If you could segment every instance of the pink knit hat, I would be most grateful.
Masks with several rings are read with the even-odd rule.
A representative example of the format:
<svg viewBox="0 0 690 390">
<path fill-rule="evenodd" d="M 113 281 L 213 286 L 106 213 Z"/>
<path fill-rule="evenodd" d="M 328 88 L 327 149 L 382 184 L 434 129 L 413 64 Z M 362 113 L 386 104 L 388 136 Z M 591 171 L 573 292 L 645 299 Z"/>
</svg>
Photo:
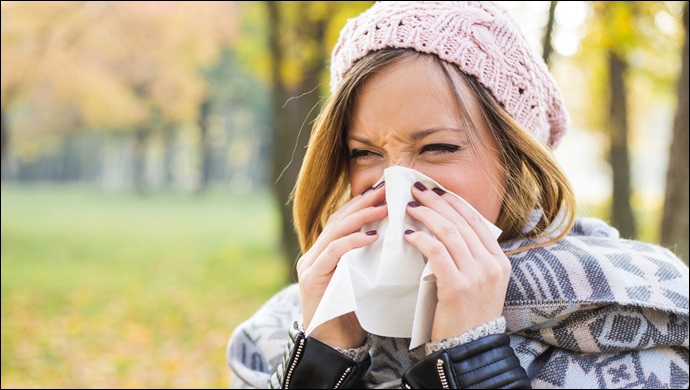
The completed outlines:
<svg viewBox="0 0 690 390">
<path fill-rule="evenodd" d="M 434 54 L 446 61 L 455 64 L 464 72 L 474 76 L 487 88 L 512 117 L 539 140 L 554 149 L 569 126 L 569 117 L 564 105 L 561 94 L 542 58 L 533 52 L 510 15 L 496 4 L 486 1 L 391 2 L 379 1 L 369 9 L 347 22 L 332 53 L 330 93 L 335 93 L 344 76 L 355 62 L 370 52 L 386 48 L 409 48 L 421 52 Z"/>
</svg>

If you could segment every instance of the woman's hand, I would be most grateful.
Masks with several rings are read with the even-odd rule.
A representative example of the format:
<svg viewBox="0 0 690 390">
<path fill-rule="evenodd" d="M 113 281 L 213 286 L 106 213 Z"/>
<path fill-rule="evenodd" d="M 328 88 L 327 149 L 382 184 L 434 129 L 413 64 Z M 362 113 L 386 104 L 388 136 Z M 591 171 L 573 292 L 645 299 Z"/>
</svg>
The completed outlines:
<svg viewBox="0 0 690 390">
<path fill-rule="evenodd" d="M 303 325 L 307 328 L 326 289 L 341 257 L 350 250 L 372 244 L 378 237 L 378 231 L 360 232 L 361 228 L 368 223 L 383 219 L 388 214 L 385 206 L 385 194 L 382 183 L 375 188 L 353 198 L 331 215 L 318 239 L 310 249 L 298 260 L 297 267 L 303 315 Z M 353 348 L 361 346 L 367 334 L 361 327 L 354 313 L 351 312 L 320 325 L 312 332 L 311 336 L 332 347 Z"/>
<path fill-rule="evenodd" d="M 435 237 L 424 232 L 405 232 L 406 241 L 418 248 L 428 260 L 437 279 L 437 293 L 438 301 L 435 313 L 432 331 L 432 342 L 458 336 L 482 324 L 501 316 L 503 309 L 511 268 L 510 263 L 480 215 L 461 200 L 439 189 L 428 190 L 418 182 L 412 189 L 412 193 L 417 201 L 408 203 L 408 214 L 425 225 Z"/>
</svg>

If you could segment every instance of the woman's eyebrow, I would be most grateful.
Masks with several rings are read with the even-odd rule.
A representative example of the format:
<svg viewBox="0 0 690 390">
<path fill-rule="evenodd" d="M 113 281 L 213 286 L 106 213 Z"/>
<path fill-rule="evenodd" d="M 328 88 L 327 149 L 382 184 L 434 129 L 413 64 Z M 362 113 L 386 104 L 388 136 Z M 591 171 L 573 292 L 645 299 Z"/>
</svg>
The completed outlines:
<svg viewBox="0 0 690 390">
<path fill-rule="evenodd" d="M 352 140 L 370 146 L 374 146 L 374 144 L 370 141 L 366 139 L 355 136 L 350 136 L 346 139 L 349 141 Z"/>
<path fill-rule="evenodd" d="M 445 131 L 462 132 L 463 130 L 459 128 L 445 127 L 439 127 L 437 128 L 433 128 L 421 130 L 415 132 L 409 136 L 410 141 L 414 142 L 422 139 L 430 135 L 438 132 Z M 347 140 L 357 141 L 358 142 L 370 146 L 375 146 L 372 142 L 364 138 L 356 136 L 348 136 Z"/>
<path fill-rule="evenodd" d="M 422 139 L 434 133 L 442 131 L 450 131 L 459 132 L 463 131 L 462 129 L 449 127 L 441 127 L 437 128 L 432 128 L 418 131 L 409 136 L 411 141 L 417 141 Z"/>
</svg>

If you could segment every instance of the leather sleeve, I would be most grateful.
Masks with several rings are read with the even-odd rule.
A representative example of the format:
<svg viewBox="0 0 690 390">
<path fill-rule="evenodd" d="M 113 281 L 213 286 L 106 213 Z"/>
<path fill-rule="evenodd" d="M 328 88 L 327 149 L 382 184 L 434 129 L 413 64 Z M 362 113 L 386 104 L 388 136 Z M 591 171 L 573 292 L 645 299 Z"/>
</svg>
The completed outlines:
<svg viewBox="0 0 690 390">
<path fill-rule="evenodd" d="M 331 347 L 311 337 L 305 337 L 304 332 L 298 331 L 293 327 L 290 332 L 290 340 L 281 364 L 273 375 L 269 384 L 271 388 L 296 389 L 359 388 L 361 380 L 371 364 L 371 359 L 368 354 L 363 361 L 358 362 L 348 357 Z"/>
<path fill-rule="evenodd" d="M 511 346 L 509 336 L 504 333 L 482 337 L 477 340 L 448 349 L 443 349 L 430 355 L 419 361 L 404 373 L 402 382 L 404 388 L 416 388 L 459 389 L 464 388 L 479 389 L 483 388 L 492 389 L 504 388 L 508 389 L 531 388 L 530 380 L 527 376 Z"/>
</svg>

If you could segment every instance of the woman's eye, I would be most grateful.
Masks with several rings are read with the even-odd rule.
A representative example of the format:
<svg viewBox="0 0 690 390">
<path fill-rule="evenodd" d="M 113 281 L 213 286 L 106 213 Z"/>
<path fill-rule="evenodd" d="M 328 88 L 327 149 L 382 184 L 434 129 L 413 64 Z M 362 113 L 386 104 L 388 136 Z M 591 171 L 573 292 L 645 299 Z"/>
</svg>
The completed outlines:
<svg viewBox="0 0 690 390">
<path fill-rule="evenodd" d="M 352 159 L 366 157 L 375 155 L 376 154 L 368 150 L 360 149 L 353 149 L 350 153 L 350 159 Z"/>
<path fill-rule="evenodd" d="M 452 153 L 457 151 L 460 149 L 458 145 L 444 144 L 432 144 L 424 146 L 419 153 L 430 152 L 442 154 L 447 153 Z"/>
</svg>

